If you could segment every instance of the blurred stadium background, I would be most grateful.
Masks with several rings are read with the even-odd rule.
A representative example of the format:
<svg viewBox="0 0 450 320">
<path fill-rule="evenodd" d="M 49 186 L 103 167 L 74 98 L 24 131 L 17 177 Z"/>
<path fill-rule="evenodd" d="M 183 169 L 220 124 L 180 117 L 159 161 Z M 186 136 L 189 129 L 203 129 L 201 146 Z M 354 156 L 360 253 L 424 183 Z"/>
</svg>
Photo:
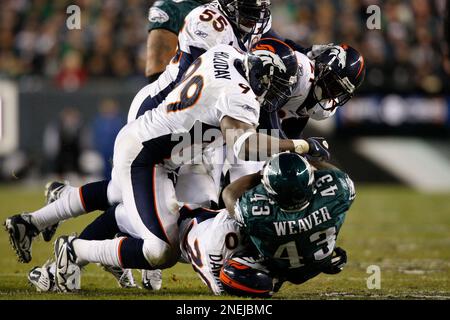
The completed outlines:
<svg viewBox="0 0 450 320">
<path fill-rule="evenodd" d="M 419 258 L 425 253 L 426 267 L 419 263 L 395 265 L 392 281 L 399 277 L 398 270 L 406 270 L 417 277 L 403 283 L 419 290 L 414 284 L 424 275 L 427 280 L 425 291 L 437 288 L 439 294 L 449 297 L 450 260 L 447 252 L 450 240 L 450 63 L 445 57 L 446 50 L 443 23 L 446 0 L 275 0 L 273 5 L 274 27 L 279 33 L 307 46 L 317 43 L 349 43 L 364 54 L 368 70 L 365 82 L 358 95 L 331 119 L 323 122 L 309 121 L 307 135 L 324 135 L 331 140 L 333 160 L 351 175 L 362 192 L 354 210 L 359 216 L 349 218 L 348 235 L 343 237 L 360 261 L 351 267 L 361 271 L 357 276 L 363 280 L 365 267 L 361 260 L 369 263 L 374 256 L 383 265 L 385 257 L 370 245 L 386 249 L 390 258 L 399 257 L 405 250 Z M 147 81 L 144 75 L 148 9 L 154 1 L 130 0 L 104 0 L 59 1 L 41 0 L 2 0 L 0 14 L 0 168 L 1 218 L 14 214 L 13 210 L 31 210 L 42 201 L 43 182 L 52 177 L 70 179 L 74 184 L 96 179 L 108 174 L 108 161 L 116 133 L 125 122 L 127 110 L 134 95 Z M 67 30 L 66 25 L 66 9 L 71 3 L 81 7 L 81 30 Z M 366 26 L 368 5 L 378 5 L 381 9 L 381 30 L 368 30 Z M 12 261 L 6 265 L 20 273 L 28 270 Z M 1 237 L 1 250 L 12 256 L 6 247 L 6 237 Z M 437 271 L 436 279 L 426 278 L 429 270 Z M 405 238 L 393 240 L 388 232 L 397 233 Z M 331 284 L 325 280 L 325 289 Z M 399 292 L 402 284 L 397 282 Z M 400 243 L 398 248 L 392 243 Z"/>
</svg>

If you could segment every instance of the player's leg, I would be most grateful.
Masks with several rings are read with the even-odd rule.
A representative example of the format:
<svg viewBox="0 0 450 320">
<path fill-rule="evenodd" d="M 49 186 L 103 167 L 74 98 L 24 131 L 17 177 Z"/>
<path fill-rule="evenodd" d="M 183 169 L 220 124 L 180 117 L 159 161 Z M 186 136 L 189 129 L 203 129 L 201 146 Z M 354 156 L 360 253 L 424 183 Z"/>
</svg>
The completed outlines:
<svg viewBox="0 0 450 320">
<path fill-rule="evenodd" d="M 163 137 L 144 143 L 136 140 L 133 135 L 119 134 L 116 143 L 117 149 L 114 156 L 114 166 L 112 180 L 117 182 L 121 185 L 123 201 L 116 209 L 116 219 L 121 230 L 133 237 L 99 241 L 90 241 L 68 238 L 60 238 L 55 246 L 55 253 L 58 263 L 61 262 L 62 282 L 66 267 L 76 260 L 80 262 L 93 262 L 111 266 L 129 268 L 152 269 L 172 266 L 176 262 L 179 251 L 177 223 L 178 215 L 178 207 L 172 182 L 168 179 L 166 171 L 157 164 L 170 154 L 171 146 L 170 136 Z M 60 273 L 58 268 L 57 275 Z"/>
<path fill-rule="evenodd" d="M 116 235 L 120 233 L 115 217 L 115 206 L 107 210 L 84 229 L 79 236 L 80 239 L 89 240 L 94 240 L 113 239 Z M 55 284 L 56 264 L 51 258 L 41 267 L 35 266 L 28 274 L 28 279 L 31 284 L 36 287 L 37 291 L 42 292 L 53 291 L 56 289 Z M 130 269 L 126 269 L 110 267 L 103 267 L 105 271 L 110 272 L 116 279 L 120 287 L 125 288 L 131 288 L 136 287 L 133 276 Z M 78 266 L 83 267 L 83 265 Z"/>
<path fill-rule="evenodd" d="M 168 268 L 172 266 L 177 262 L 179 254 L 179 248 L 178 243 L 174 244 L 169 244 L 148 231 L 145 225 L 145 239 L 140 239 L 129 237 L 121 237 L 109 240 L 104 240 L 100 241 L 79 239 L 72 237 L 60 237 L 57 241 L 55 247 L 55 255 L 58 266 L 56 274 L 56 284 L 60 291 L 71 291 L 74 286 L 66 283 L 67 273 L 73 264 L 80 265 L 88 263 L 99 263 L 103 265 L 115 268 L 152 270 L 158 268 Z M 122 223 L 120 230 L 135 234 L 142 232 L 143 226 L 143 222 L 139 222 L 138 219 L 126 218 L 128 216 L 124 205 L 120 204 L 116 209 L 116 218 L 119 225 Z M 172 212 L 170 215 L 174 216 Z"/>
<path fill-rule="evenodd" d="M 157 163 L 160 159 L 167 158 L 169 144 L 165 143 L 158 145 L 161 140 L 147 143 L 140 153 L 134 160 L 130 170 L 117 170 L 118 174 L 122 175 L 123 195 L 123 206 L 119 206 L 116 210 L 116 217 L 120 230 L 136 238 L 140 238 L 145 240 L 141 249 L 149 263 L 152 269 L 160 268 L 172 263 L 173 255 L 178 253 L 179 248 L 178 227 L 177 222 L 179 215 L 179 205 L 175 195 L 175 189 L 166 169 L 156 164 L 148 168 L 149 163 Z"/>
<path fill-rule="evenodd" d="M 106 210 L 112 203 L 108 202 L 108 197 L 114 199 L 114 197 L 118 199 L 120 198 L 114 188 L 113 184 L 105 182 L 87 184 L 80 188 L 76 188 L 68 185 L 58 186 L 57 191 L 52 193 L 55 199 L 48 199 L 49 204 L 34 212 L 21 214 L 10 217 L 6 219 L 5 224 L 6 229 L 9 233 L 11 244 L 17 255 L 20 262 L 28 263 L 31 259 L 32 240 L 42 231 L 46 231 L 47 242 L 51 239 L 52 234 L 56 231 L 55 225 L 62 221 L 79 216 L 83 214 L 97 210 Z"/>
</svg>

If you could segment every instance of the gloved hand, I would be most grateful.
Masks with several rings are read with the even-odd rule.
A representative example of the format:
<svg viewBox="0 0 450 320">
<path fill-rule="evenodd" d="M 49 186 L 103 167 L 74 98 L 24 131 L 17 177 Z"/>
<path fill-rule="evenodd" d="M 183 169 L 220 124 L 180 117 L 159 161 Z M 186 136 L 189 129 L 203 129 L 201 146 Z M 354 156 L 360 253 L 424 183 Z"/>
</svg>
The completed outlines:
<svg viewBox="0 0 450 320">
<path fill-rule="evenodd" d="M 327 274 L 336 274 L 340 273 L 343 269 L 347 262 L 347 255 L 345 250 L 337 246 L 334 250 L 330 265 L 325 268 L 324 268 L 323 272 Z"/>
<path fill-rule="evenodd" d="M 337 47 L 332 43 L 328 43 L 330 44 L 320 45 L 314 45 L 312 46 L 310 51 L 307 52 L 307 57 L 312 60 L 316 59 L 317 57 L 327 50 L 332 49 L 330 48 Z"/>
<path fill-rule="evenodd" d="M 329 151 L 328 150 L 329 146 L 328 143 L 325 138 L 319 137 L 313 137 L 305 139 L 308 143 L 309 147 L 308 155 L 316 159 L 321 160 L 329 160 L 331 155 Z"/>
<path fill-rule="evenodd" d="M 279 291 L 286 280 L 284 278 L 278 277 L 274 277 L 273 280 L 273 292 L 275 293 L 279 292 Z"/>
</svg>

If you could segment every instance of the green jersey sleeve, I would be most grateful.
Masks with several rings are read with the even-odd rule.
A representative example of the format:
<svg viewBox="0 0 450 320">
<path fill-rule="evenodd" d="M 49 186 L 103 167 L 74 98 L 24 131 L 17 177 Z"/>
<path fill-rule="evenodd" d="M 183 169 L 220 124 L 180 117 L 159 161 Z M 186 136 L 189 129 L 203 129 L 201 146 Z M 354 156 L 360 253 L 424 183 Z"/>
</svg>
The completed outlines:
<svg viewBox="0 0 450 320">
<path fill-rule="evenodd" d="M 148 17 L 149 22 L 148 29 L 149 32 L 156 29 L 164 29 L 173 32 L 177 35 L 183 26 L 185 18 L 189 12 L 200 5 L 202 3 L 192 0 L 162 0 L 158 1 L 155 1 L 153 5 L 149 10 Z"/>
<path fill-rule="evenodd" d="M 335 216 L 339 216 L 349 210 L 356 196 L 355 188 L 353 182 L 347 174 L 339 170 L 321 170 L 315 172 L 315 183 L 316 193 L 314 198 L 314 202 L 320 205 L 326 205 L 330 213 Z"/>
</svg>

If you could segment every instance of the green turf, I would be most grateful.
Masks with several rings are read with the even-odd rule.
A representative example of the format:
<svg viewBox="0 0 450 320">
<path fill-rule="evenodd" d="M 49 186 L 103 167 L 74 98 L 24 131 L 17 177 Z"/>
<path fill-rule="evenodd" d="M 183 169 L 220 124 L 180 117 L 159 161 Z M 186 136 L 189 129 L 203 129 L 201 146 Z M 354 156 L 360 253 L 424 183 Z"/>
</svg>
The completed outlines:
<svg viewBox="0 0 450 320">
<path fill-rule="evenodd" d="M 450 299 L 450 195 L 424 195 L 405 188 L 373 186 L 357 186 L 357 198 L 340 233 L 338 244 L 347 250 L 350 262 L 341 274 L 333 276 L 321 275 L 303 285 L 297 286 L 286 284 L 273 299 Z M 163 272 L 163 288 L 157 292 L 136 289 L 128 290 L 120 289 L 111 275 L 104 272 L 97 266 L 90 266 L 83 272 L 82 283 L 83 291 L 79 294 L 39 294 L 27 284 L 26 274 L 31 267 L 43 264 L 52 253 L 52 245 L 41 240 L 34 243 L 33 250 L 33 261 L 29 264 L 19 264 L 9 245 L 6 232 L 0 232 L 0 299 L 216 299 L 201 282 L 189 265 L 179 265 Z M 2 221 L 9 215 L 39 207 L 43 201 L 42 190 L 16 186 L 0 186 L 0 217 Z M 99 213 L 78 218 L 63 224 L 58 231 L 58 235 L 79 231 Z M 369 265 L 378 265 L 381 269 L 381 290 L 369 290 L 366 285 L 367 269 Z"/>
</svg>

